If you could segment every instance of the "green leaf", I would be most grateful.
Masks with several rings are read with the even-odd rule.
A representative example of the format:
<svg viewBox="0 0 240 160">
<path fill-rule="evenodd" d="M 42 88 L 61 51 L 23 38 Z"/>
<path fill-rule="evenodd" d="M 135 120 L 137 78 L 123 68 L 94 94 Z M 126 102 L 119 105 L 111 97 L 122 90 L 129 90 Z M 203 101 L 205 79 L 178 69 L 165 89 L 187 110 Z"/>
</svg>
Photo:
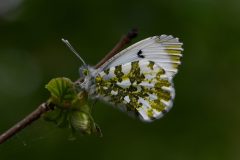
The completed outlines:
<svg viewBox="0 0 240 160">
<path fill-rule="evenodd" d="M 77 97 L 77 93 L 73 82 L 70 79 L 62 77 L 63 78 L 57 78 L 53 79 L 46 85 L 46 89 L 51 93 L 51 97 L 50 99 L 51 103 L 55 104 L 57 107 L 68 108 L 70 107 L 73 100 Z"/>
<path fill-rule="evenodd" d="M 87 135 L 94 134 L 100 136 L 102 135 L 101 132 L 100 128 L 95 123 L 91 115 L 91 110 L 87 102 L 88 98 L 88 93 L 87 95 L 86 91 L 80 90 L 75 87 L 75 85 L 70 79 L 62 77 L 63 78 L 56 78 L 51 80 L 46 86 L 51 95 L 48 102 L 49 103 L 53 104 L 55 107 L 50 111 L 46 113 L 45 112 L 44 119 L 46 120 L 55 123 L 58 127 L 63 128 L 69 128 L 72 130 L 72 134 L 76 133 L 89 134 Z"/>
</svg>

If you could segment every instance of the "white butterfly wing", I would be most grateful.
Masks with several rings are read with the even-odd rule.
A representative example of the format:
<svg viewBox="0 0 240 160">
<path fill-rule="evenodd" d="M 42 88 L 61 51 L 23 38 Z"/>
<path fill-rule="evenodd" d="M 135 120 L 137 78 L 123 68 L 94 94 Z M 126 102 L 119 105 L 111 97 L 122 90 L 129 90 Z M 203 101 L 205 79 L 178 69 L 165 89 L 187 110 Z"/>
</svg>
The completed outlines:
<svg viewBox="0 0 240 160">
<path fill-rule="evenodd" d="M 166 74 L 163 68 L 156 64 L 155 62 L 146 60 L 140 60 L 122 64 L 117 66 L 111 67 L 101 72 L 96 76 L 95 80 L 94 85 L 91 86 L 93 91 L 92 96 L 103 100 L 113 105 L 114 107 L 126 112 L 131 115 L 135 115 L 144 121 L 152 121 L 160 118 L 171 109 L 175 93 L 172 81 Z"/>
<path fill-rule="evenodd" d="M 94 72 L 93 77 L 94 77 L 94 81 L 88 90 L 91 97 L 99 98 L 126 112 L 137 115 L 141 119 L 145 121 L 151 121 L 160 118 L 171 109 L 175 95 L 174 86 L 172 82 L 172 79 L 177 72 L 180 64 L 181 52 L 183 51 L 181 42 L 172 36 L 162 35 L 160 36 L 155 36 L 148 38 L 136 43 L 120 52 L 108 60 Z"/>
<path fill-rule="evenodd" d="M 160 36 L 154 36 L 143 40 L 123 50 L 119 53 L 114 56 L 104 63 L 99 69 L 101 71 L 109 68 L 112 67 L 130 62 L 142 60 L 143 59 L 155 62 L 157 64 L 163 68 L 166 72 L 166 76 L 172 77 L 177 73 L 178 69 L 178 65 L 180 65 L 180 57 L 182 56 L 181 52 L 183 51 L 182 47 L 182 43 L 181 42 L 180 43 L 178 38 L 174 38 L 173 36 L 162 35 Z"/>
</svg>

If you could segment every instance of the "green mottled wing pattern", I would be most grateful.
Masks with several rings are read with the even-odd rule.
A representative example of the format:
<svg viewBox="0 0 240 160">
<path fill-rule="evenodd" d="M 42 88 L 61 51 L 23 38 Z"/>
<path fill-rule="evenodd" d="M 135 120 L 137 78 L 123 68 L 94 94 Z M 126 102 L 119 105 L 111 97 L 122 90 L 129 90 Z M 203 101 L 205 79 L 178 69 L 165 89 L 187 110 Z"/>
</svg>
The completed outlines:
<svg viewBox="0 0 240 160">
<path fill-rule="evenodd" d="M 155 62 L 143 59 L 115 66 L 98 73 L 95 78 L 95 83 L 91 86 L 92 94 L 97 98 L 103 99 L 107 102 L 112 104 L 114 107 L 127 112 L 131 115 L 136 115 L 144 121 L 151 121 L 159 118 L 163 116 L 172 106 L 172 102 L 174 98 L 175 92 L 170 78 L 166 74 L 165 70 Z"/>
</svg>

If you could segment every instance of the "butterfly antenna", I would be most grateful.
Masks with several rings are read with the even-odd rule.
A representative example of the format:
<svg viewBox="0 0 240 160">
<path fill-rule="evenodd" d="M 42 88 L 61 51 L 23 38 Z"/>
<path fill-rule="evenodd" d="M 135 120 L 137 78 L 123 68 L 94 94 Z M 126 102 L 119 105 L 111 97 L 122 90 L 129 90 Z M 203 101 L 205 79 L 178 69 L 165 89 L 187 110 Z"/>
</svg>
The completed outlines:
<svg viewBox="0 0 240 160">
<path fill-rule="evenodd" d="M 83 60 L 79 54 L 80 53 L 77 53 L 75 49 L 73 47 L 69 42 L 69 41 L 62 38 L 62 40 L 71 51 L 82 61 L 85 66 L 86 64 L 84 60 Z"/>
</svg>

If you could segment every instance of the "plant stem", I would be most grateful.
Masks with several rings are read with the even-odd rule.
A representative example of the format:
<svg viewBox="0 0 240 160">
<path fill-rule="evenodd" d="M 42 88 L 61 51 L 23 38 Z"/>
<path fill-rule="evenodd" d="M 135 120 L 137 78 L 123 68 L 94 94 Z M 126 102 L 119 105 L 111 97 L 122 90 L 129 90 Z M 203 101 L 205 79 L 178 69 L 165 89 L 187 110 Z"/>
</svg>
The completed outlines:
<svg viewBox="0 0 240 160">
<path fill-rule="evenodd" d="M 127 44 L 131 42 L 131 40 L 137 36 L 138 32 L 138 30 L 136 29 L 132 29 L 132 30 L 127 33 L 129 34 L 124 35 L 111 51 L 100 61 L 99 62 L 99 63 L 95 65 L 95 68 L 98 68 L 109 59 L 112 57 L 124 48 Z"/>
<path fill-rule="evenodd" d="M 7 140 L 26 127 L 36 120 L 40 118 L 42 114 L 50 110 L 51 110 L 52 106 L 50 106 L 51 104 L 48 105 L 46 102 L 40 105 L 31 113 L 12 127 L 0 135 L 0 144 L 4 143 Z M 127 35 L 123 36 L 120 40 L 110 52 L 94 67 L 97 68 L 99 67 L 110 58 L 116 54 L 125 47 L 126 44 L 130 43 L 131 40 L 137 36 L 137 31 L 136 29 L 132 29 Z"/>
<path fill-rule="evenodd" d="M 24 128 L 29 125 L 36 120 L 39 119 L 42 114 L 50 110 L 50 106 L 46 103 L 42 103 L 41 105 L 37 107 L 34 111 L 27 116 L 12 127 L 2 134 L 0 136 L 0 144 L 4 142 L 20 131 Z"/>
</svg>

